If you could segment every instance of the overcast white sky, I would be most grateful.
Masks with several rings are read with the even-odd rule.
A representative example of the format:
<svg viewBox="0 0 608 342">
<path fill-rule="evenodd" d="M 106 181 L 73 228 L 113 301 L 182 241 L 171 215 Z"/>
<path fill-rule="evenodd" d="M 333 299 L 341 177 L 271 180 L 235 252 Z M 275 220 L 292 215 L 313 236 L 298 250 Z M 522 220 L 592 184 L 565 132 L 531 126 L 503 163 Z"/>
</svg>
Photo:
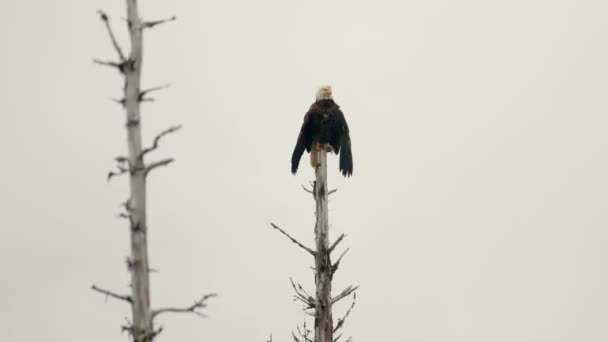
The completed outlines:
<svg viewBox="0 0 608 342">
<path fill-rule="evenodd" d="M 336 292 L 351 283 L 360 284 L 357 305 L 345 330 L 358 341 L 483 342 L 591 342 L 608 340 L 608 135 L 608 47 L 606 43 L 608 2 L 599 0 L 451 1 L 139 1 L 143 17 L 151 19 L 177 14 L 179 21 L 146 33 L 143 85 L 174 84 L 143 109 L 145 142 L 171 124 L 184 124 L 184 130 L 165 139 L 157 157 L 175 156 L 177 163 L 152 175 L 149 184 L 151 266 L 161 271 L 152 277 L 153 305 L 188 304 L 201 293 L 218 292 L 204 321 L 194 316 L 162 316 L 163 341 L 264 341 L 272 331 L 276 341 L 291 341 L 290 332 L 305 316 L 291 299 L 290 276 L 312 288 L 311 258 L 267 225 L 271 220 L 312 245 L 315 203 L 299 187 L 313 178 L 312 168 L 303 167 L 295 178 L 289 171 L 289 159 L 304 115 L 319 85 L 330 83 L 351 127 L 355 168 L 353 177 L 346 180 L 339 175 L 335 157 L 331 159 L 329 182 L 340 189 L 330 202 L 331 235 L 349 234 L 343 246 L 351 248 L 333 284 Z M 126 292 L 129 278 L 123 263 L 129 247 L 126 223 L 113 218 L 127 194 L 126 180 L 104 181 L 114 157 L 125 152 L 124 113 L 108 98 L 120 96 L 122 84 L 118 72 L 93 65 L 90 59 L 115 57 L 96 10 L 103 7 L 112 18 L 120 40 L 126 44 L 123 1 L 4 1 L 0 4 L 1 77 L 3 131 L 0 137 L 0 329 L 3 341 L 127 341 L 118 329 L 130 312 L 123 303 L 108 301 L 88 289 L 91 283 Z"/>
</svg>

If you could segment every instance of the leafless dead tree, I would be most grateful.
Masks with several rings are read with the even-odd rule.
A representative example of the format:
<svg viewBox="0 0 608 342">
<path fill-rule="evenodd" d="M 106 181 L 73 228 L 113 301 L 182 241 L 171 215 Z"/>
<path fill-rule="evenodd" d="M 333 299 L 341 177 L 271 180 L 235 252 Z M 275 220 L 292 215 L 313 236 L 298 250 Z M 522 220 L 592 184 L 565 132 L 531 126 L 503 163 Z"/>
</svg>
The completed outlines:
<svg viewBox="0 0 608 342">
<path fill-rule="evenodd" d="M 108 173 L 108 181 L 114 177 L 129 174 L 130 198 L 123 203 L 124 211 L 117 216 L 129 220 L 131 253 L 126 263 L 131 276 L 131 295 L 121 295 L 94 285 L 91 289 L 107 296 L 130 304 L 132 311 L 132 319 L 123 327 L 123 331 L 129 332 L 135 342 L 151 342 L 162 330 L 162 326 L 155 330 L 154 319 L 162 313 L 191 313 L 204 316 L 200 310 L 207 306 L 207 300 L 216 294 L 206 294 L 189 306 L 152 309 L 150 298 L 150 272 L 147 240 L 148 226 L 146 218 L 146 180 L 151 171 L 172 163 L 175 159 L 167 158 L 150 162 L 145 162 L 145 157 L 157 149 L 162 138 L 179 130 L 182 126 L 173 126 L 158 134 L 149 148 L 142 148 L 140 102 L 153 100 L 148 94 L 168 87 L 164 85 L 141 90 L 140 84 L 143 61 L 143 31 L 174 20 L 175 16 L 165 19 L 149 21 L 144 21 L 139 17 L 137 0 L 126 0 L 127 14 L 126 22 L 130 38 L 130 52 L 126 55 L 114 34 L 108 15 L 104 11 L 98 11 L 117 56 L 116 60 L 104 60 L 94 59 L 95 63 L 117 69 L 124 77 L 123 98 L 116 100 L 126 110 L 126 123 L 128 155 L 116 157 L 116 170 Z"/>
<path fill-rule="evenodd" d="M 327 182 L 327 153 L 324 148 L 317 154 L 317 160 L 315 172 L 316 180 L 312 184 L 313 189 L 302 188 L 307 192 L 312 194 L 315 200 L 316 208 L 315 239 L 316 243 L 315 250 L 306 246 L 275 224 L 271 223 L 272 227 L 280 232 L 301 248 L 314 257 L 315 286 L 315 297 L 311 296 L 302 285 L 291 280 L 291 284 L 294 290 L 294 301 L 298 301 L 304 304 L 303 308 L 305 313 L 314 317 L 314 330 L 309 328 L 304 320 L 302 327 L 297 327 L 296 331 L 292 331 L 292 337 L 297 342 L 338 342 L 343 334 L 333 337 L 343 326 L 355 304 L 357 286 L 349 286 L 337 295 L 332 298 L 332 279 L 339 266 L 342 259 L 349 249 L 347 249 L 332 263 L 331 254 L 345 237 L 342 233 L 330 246 L 329 239 L 328 206 L 328 198 L 336 189 L 328 191 Z M 352 295 L 352 304 L 334 326 L 332 314 L 332 306 L 339 301 Z M 314 340 L 312 335 L 314 331 Z"/>
</svg>

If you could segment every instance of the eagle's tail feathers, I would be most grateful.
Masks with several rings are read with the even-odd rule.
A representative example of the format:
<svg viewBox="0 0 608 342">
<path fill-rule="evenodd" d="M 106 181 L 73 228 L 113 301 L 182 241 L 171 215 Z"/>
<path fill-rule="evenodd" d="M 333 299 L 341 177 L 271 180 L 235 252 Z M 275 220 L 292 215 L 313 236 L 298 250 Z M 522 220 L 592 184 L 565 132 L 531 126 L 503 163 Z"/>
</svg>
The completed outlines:
<svg viewBox="0 0 608 342">
<path fill-rule="evenodd" d="M 291 172 L 295 175 L 297 171 L 299 164 L 301 158 L 303 153 L 306 148 L 302 133 L 300 134 L 293 152 L 291 162 Z"/>
<path fill-rule="evenodd" d="M 341 148 L 339 160 L 339 168 L 342 173 L 344 177 L 350 177 L 353 172 L 353 164 L 351 148 L 351 144 L 350 137 L 346 135 L 342 137 Z"/>
</svg>

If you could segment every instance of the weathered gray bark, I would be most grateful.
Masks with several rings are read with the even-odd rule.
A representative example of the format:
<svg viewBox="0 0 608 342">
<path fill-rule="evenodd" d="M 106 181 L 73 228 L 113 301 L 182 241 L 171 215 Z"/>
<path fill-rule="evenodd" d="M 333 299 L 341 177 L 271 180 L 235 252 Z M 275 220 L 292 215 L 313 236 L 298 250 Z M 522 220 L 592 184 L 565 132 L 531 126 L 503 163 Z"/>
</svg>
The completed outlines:
<svg viewBox="0 0 608 342">
<path fill-rule="evenodd" d="M 355 304 L 355 292 L 359 286 L 349 286 L 335 297 L 331 297 L 333 275 L 337 270 L 342 259 L 348 250 L 344 250 L 335 262 L 331 262 L 331 254 L 345 237 L 343 233 L 330 245 L 329 240 L 328 197 L 337 190 L 328 191 L 327 180 L 327 153 L 324 149 L 313 153 L 316 159 L 315 178 L 312 191 L 303 186 L 305 191 L 312 194 L 315 200 L 316 208 L 315 239 L 315 251 L 300 242 L 271 221 L 271 226 L 287 237 L 294 243 L 314 257 L 315 261 L 315 281 L 316 289 L 314 298 L 307 292 L 302 285 L 291 280 L 291 284 L 295 292 L 294 299 L 304 304 L 304 311 L 315 317 L 314 328 L 314 340 L 312 335 L 312 331 L 308 329 L 305 321 L 301 328 L 297 326 L 297 331 L 292 331 L 292 337 L 297 342 L 338 342 L 342 334 L 334 338 L 334 334 L 343 328 L 344 323 Z M 333 304 L 351 295 L 353 293 L 353 302 L 344 315 L 338 319 L 337 324 L 333 324 L 332 310 Z M 315 310 L 313 314 L 307 310 Z"/>
<path fill-rule="evenodd" d="M 332 307 L 331 292 L 332 270 L 330 258 L 329 241 L 328 206 L 327 167 L 327 153 L 324 148 L 316 154 L 317 159 L 316 168 L 316 177 L 314 191 L 314 196 L 316 204 L 316 213 L 315 236 L 316 244 L 315 267 L 316 298 L 315 313 L 315 342 L 333 342 L 333 330 Z"/>
<path fill-rule="evenodd" d="M 124 98 L 116 101 L 126 109 L 126 123 L 128 156 L 116 158 L 119 172 L 110 172 L 107 178 L 128 174 L 129 178 L 130 195 L 124 206 L 126 212 L 118 215 L 130 221 L 130 256 L 127 262 L 131 277 L 131 295 L 120 295 L 93 285 L 92 289 L 111 297 L 130 303 L 132 311 L 132 320 L 128 326 L 122 328 L 129 332 L 135 342 L 151 342 L 163 329 L 154 330 L 154 318 L 162 313 L 193 313 L 203 316 L 198 310 L 206 307 L 206 300 L 216 295 L 208 294 L 186 307 L 169 307 L 152 310 L 150 298 L 150 271 L 147 239 L 148 229 L 146 214 L 146 179 L 151 170 L 174 162 L 172 158 L 146 163 L 143 157 L 158 148 L 159 140 L 166 135 L 177 131 L 182 126 L 173 126 L 157 135 L 152 146 L 144 149 L 142 145 L 140 103 L 150 99 L 145 96 L 151 92 L 165 88 L 166 86 L 154 87 L 143 91 L 140 86 L 143 63 L 143 30 L 176 19 L 174 18 L 152 21 L 141 21 L 136 0 L 126 0 L 128 25 L 131 50 L 128 56 L 124 54 L 114 35 L 107 16 L 103 11 L 98 12 L 106 27 L 119 61 L 113 62 L 94 60 L 98 64 L 115 67 L 124 75 Z"/>
<path fill-rule="evenodd" d="M 129 62 L 124 71 L 125 77 L 124 95 L 127 118 L 127 132 L 128 158 L 131 171 L 129 176 L 130 192 L 129 206 L 131 215 L 130 239 L 131 243 L 131 255 L 130 260 L 132 303 L 132 334 L 136 341 L 145 341 L 152 340 L 154 329 L 150 307 L 149 260 L 147 246 L 147 237 L 148 229 L 146 217 L 146 169 L 143 161 L 140 108 L 140 83 L 143 64 L 143 53 L 142 24 L 140 19 L 136 0 L 127 0 L 127 16 L 131 46 Z M 137 338 L 141 336 L 145 338 Z"/>
</svg>

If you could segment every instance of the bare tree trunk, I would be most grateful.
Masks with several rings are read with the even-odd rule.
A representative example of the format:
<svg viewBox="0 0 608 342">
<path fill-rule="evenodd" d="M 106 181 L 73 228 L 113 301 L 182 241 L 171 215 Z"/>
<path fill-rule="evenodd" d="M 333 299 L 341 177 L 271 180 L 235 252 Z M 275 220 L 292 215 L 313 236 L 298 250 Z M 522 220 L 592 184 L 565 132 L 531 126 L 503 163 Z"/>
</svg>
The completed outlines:
<svg viewBox="0 0 608 342">
<path fill-rule="evenodd" d="M 128 160 L 132 170 L 130 174 L 130 193 L 129 206 L 132 218 L 130 231 L 131 251 L 130 263 L 131 267 L 132 314 L 133 320 L 132 332 L 134 336 L 149 336 L 154 330 L 150 309 L 149 263 L 147 245 L 146 196 L 146 171 L 143 162 L 140 111 L 140 103 L 139 99 L 141 74 L 143 63 L 143 50 L 142 27 L 136 0 L 127 0 L 127 16 L 131 45 L 131 53 L 128 60 L 130 61 L 125 69 L 125 85 L 124 92 L 127 115 L 127 128 Z M 144 337 L 143 342 L 149 339 Z"/>
<path fill-rule="evenodd" d="M 132 311 L 132 322 L 122 328 L 130 333 L 135 342 L 151 342 L 163 329 L 154 330 L 154 318 L 160 314 L 169 312 L 178 313 L 187 312 L 202 315 L 198 310 L 206 307 L 206 300 L 216 294 L 207 294 L 190 306 L 178 308 L 170 307 L 152 310 L 150 298 L 150 272 L 147 240 L 148 228 L 146 216 L 146 179 L 149 173 L 157 167 L 166 166 L 173 162 L 173 158 L 168 158 L 146 164 L 144 158 L 148 153 L 157 149 L 161 138 L 178 130 L 182 126 L 173 126 L 155 136 L 153 146 L 143 149 L 142 144 L 140 102 L 151 99 L 145 95 L 164 88 L 167 86 L 154 87 L 141 91 L 140 83 L 143 64 L 143 31 L 163 23 L 175 20 L 175 16 L 167 19 L 142 22 L 138 12 L 137 0 L 126 0 L 127 10 L 127 18 L 131 47 L 128 57 L 124 53 L 114 35 L 107 15 L 100 10 L 100 16 L 106 27 L 119 60 L 118 62 L 94 60 L 98 64 L 117 68 L 124 76 L 123 98 L 117 101 L 126 109 L 126 122 L 128 155 L 116 157 L 118 172 L 110 172 L 107 179 L 125 174 L 129 174 L 130 197 L 124 204 L 125 212 L 118 216 L 128 219 L 130 223 L 130 256 L 127 263 L 131 276 L 131 295 L 120 295 L 93 285 L 92 289 L 114 298 L 130 303 Z"/>
<path fill-rule="evenodd" d="M 332 297 L 332 279 L 348 249 L 344 250 L 335 262 L 331 262 L 331 254 L 345 237 L 342 233 L 330 246 L 329 239 L 328 208 L 328 197 L 337 190 L 328 191 L 327 182 L 327 151 L 323 148 L 311 152 L 316 160 L 315 172 L 316 176 L 312 191 L 303 186 L 305 191 L 312 194 L 315 199 L 316 209 L 316 218 L 315 231 L 316 245 L 315 251 L 300 242 L 274 223 L 269 223 L 273 228 L 279 231 L 295 244 L 313 256 L 315 261 L 315 282 L 316 288 L 315 297 L 311 296 L 302 285 L 291 280 L 291 284 L 295 292 L 294 299 L 304 304 L 304 311 L 315 318 L 314 327 L 314 336 L 312 336 L 312 330 L 307 328 L 306 319 L 301 327 L 297 327 L 296 331 L 292 331 L 292 337 L 297 342 L 338 342 L 343 334 L 341 332 L 335 339 L 333 335 L 343 328 L 344 324 L 355 304 L 357 286 L 349 286 L 336 296 Z M 344 315 L 338 319 L 337 324 L 333 324 L 332 310 L 333 304 L 349 296 L 353 294 L 352 303 Z M 307 310 L 315 310 L 313 314 Z M 348 338 L 345 342 L 349 342 L 352 338 Z"/>
<path fill-rule="evenodd" d="M 314 190 L 314 196 L 316 204 L 316 217 L 315 234 L 316 244 L 315 267 L 316 298 L 315 323 L 315 342 L 333 342 L 333 328 L 332 311 L 331 292 L 332 270 L 330 258 L 329 244 L 328 205 L 327 174 L 327 153 L 325 148 L 322 148 L 316 155 L 317 160 L 316 167 L 316 178 Z"/>
</svg>

